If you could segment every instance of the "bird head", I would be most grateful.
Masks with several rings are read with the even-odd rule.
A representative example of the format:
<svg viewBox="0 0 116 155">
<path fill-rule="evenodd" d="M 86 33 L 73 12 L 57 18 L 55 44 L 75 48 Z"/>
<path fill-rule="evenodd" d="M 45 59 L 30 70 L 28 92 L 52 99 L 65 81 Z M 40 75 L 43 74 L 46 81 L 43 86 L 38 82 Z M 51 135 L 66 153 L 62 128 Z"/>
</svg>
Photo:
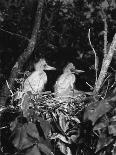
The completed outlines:
<svg viewBox="0 0 116 155">
<path fill-rule="evenodd" d="M 77 74 L 85 72 L 82 70 L 77 70 L 73 64 L 74 63 L 68 63 L 68 65 L 64 68 L 64 72 L 69 72 Z"/>
<path fill-rule="evenodd" d="M 36 71 L 45 70 L 56 70 L 56 68 L 54 67 L 49 66 L 46 61 L 45 59 L 40 59 L 39 62 L 37 62 L 34 66 L 34 67 Z"/>
</svg>

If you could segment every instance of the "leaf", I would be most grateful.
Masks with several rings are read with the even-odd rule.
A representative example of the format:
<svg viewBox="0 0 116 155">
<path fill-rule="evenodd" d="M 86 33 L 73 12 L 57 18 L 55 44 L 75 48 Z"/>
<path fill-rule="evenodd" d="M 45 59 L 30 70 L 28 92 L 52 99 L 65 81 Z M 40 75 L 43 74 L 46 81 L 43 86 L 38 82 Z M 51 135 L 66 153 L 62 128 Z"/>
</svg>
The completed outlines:
<svg viewBox="0 0 116 155">
<path fill-rule="evenodd" d="M 21 124 L 21 123 L 17 121 L 17 118 L 15 122 L 14 120 L 14 123 L 12 129 L 14 128 L 12 135 L 11 134 L 11 139 L 13 144 L 16 148 L 21 150 L 31 146 L 34 142 L 40 140 L 40 135 L 39 137 L 38 131 L 35 124 L 30 122 L 28 123 Z"/>
<path fill-rule="evenodd" d="M 42 155 L 40 152 L 40 151 L 37 146 L 36 144 L 31 150 L 27 151 L 24 155 Z"/>
<path fill-rule="evenodd" d="M 101 4 L 102 9 L 105 10 L 103 9 L 108 9 L 109 5 L 107 0 L 104 0 Z"/>
<path fill-rule="evenodd" d="M 26 125 L 25 126 L 26 132 L 32 137 L 38 139 L 39 141 L 40 137 L 38 133 L 38 131 L 35 124 L 31 122 L 30 122 Z"/>
<path fill-rule="evenodd" d="M 51 126 L 49 122 L 48 121 L 43 119 L 44 118 L 38 117 L 38 121 L 40 122 L 40 125 L 44 133 L 46 139 L 47 139 L 49 134 L 51 130 Z"/>
<path fill-rule="evenodd" d="M 77 142 L 77 138 L 80 136 L 77 135 L 71 135 L 71 137 L 70 138 L 73 143 L 76 143 Z"/>
<path fill-rule="evenodd" d="M 47 121 L 42 118 L 38 117 L 38 120 L 41 122 L 36 121 L 36 126 L 40 137 L 39 142 L 43 144 L 44 144 L 50 148 L 52 148 L 51 144 L 49 140 L 49 139 L 51 132 L 51 126 L 48 121 Z"/>
<path fill-rule="evenodd" d="M 40 124 L 41 123 L 36 121 L 36 125 L 38 132 L 41 138 L 42 137 L 45 141 L 46 138 L 43 130 Z"/>
<path fill-rule="evenodd" d="M 17 125 L 18 121 L 17 123 L 17 118 L 12 122 L 10 124 L 10 130 L 13 131 Z"/>
<path fill-rule="evenodd" d="M 63 155 L 67 155 L 67 148 L 66 144 L 61 141 L 58 141 L 57 144 L 58 147 L 63 154 Z"/>
<path fill-rule="evenodd" d="M 110 120 L 110 125 L 108 127 L 109 134 L 114 135 L 112 136 L 116 136 L 116 116 L 113 116 Z"/>
<path fill-rule="evenodd" d="M 96 130 L 100 130 L 106 127 L 107 125 L 103 122 L 102 122 L 98 123 L 98 124 L 94 126 L 93 130 L 95 131 Z"/>
<path fill-rule="evenodd" d="M 116 155 L 116 141 L 113 145 L 113 148 L 111 152 L 112 152 L 112 155 Z"/>
<path fill-rule="evenodd" d="M 6 107 L 4 106 L 0 106 L 0 114 L 6 110 Z"/>
<path fill-rule="evenodd" d="M 66 139 L 66 137 L 60 134 L 53 134 L 51 138 L 52 139 L 56 139 L 54 140 L 58 139 L 63 142 L 67 144 L 70 144 L 71 143 L 69 139 Z"/>
<path fill-rule="evenodd" d="M 15 120 L 10 123 L 10 130 L 12 131 L 16 128 L 22 127 L 26 122 L 27 124 L 27 119 L 25 117 L 19 116 L 15 118 Z"/>
<path fill-rule="evenodd" d="M 67 125 L 66 117 L 62 112 L 59 112 L 59 124 L 61 128 L 65 133 L 66 131 L 66 126 L 67 128 L 66 123 Z"/>
<path fill-rule="evenodd" d="M 99 101 L 95 103 L 90 104 L 85 111 L 84 116 L 84 120 L 91 120 L 93 124 L 94 125 L 97 120 L 102 116 L 108 112 L 112 107 L 107 100 L 102 100 L 100 101 Z"/>
<path fill-rule="evenodd" d="M 51 124 L 53 128 L 53 130 L 57 133 L 59 133 L 66 137 L 67 137 L 65 133 L 56 121 L 56 120 L 52 113 L 50 113 L 52 118 Z"/>
<path fill-rule="evenodd" d="M 47 155 L 54 155 L 52 151 L 50 150 L 52 149 L 50 149 L 45 145 L 41 143 L 40 142 L 37 146 L 40 150 L 41 151 Z"/>
<path fill-rule="evenodd" d="M 107 127 L 109 123 L 109 120 L 104 116 L 103 118 L 99 120 L 97 124 L 95 125 L 93 129 L 94 131 L 97 130 L 99 131 L 100 130 Z"/>
<path fill-rule="evenodd" d="M 96 148 L 96 152 L 97 152 L 103 148 L 103 147 L 107 146 L 112 142 L 112 138 L 111 137 L 107 137 L 107 134 L 106 134 L 102 132 L 99 137 L 99 138 Z"/>
<path fill-rule="evenodd" d="M 113 136 L 116 136 L 116 124 L 113 125 L 113 124 L 109 126 L 108 127 L 109 134 L 113 134 Z"/>
<path fill-rule="evenodd" d="M 78 125 L 80 122 L 80 121 L 77 117 L 73 116 L 72 118 L 71 116 L 71 120 L 76 122 Z"/>
<path fill-rule="evenodd" d="M 28 138 L 26 131 L 25 126 L 22 126 L 22 127 L 15 129 L 14 134 L 13 132 L 12 138 L 14 138 L 12 142 L 15 147 L 20 150 L 24 149 L 32 145 L 32 143 Z"/>
</svg>

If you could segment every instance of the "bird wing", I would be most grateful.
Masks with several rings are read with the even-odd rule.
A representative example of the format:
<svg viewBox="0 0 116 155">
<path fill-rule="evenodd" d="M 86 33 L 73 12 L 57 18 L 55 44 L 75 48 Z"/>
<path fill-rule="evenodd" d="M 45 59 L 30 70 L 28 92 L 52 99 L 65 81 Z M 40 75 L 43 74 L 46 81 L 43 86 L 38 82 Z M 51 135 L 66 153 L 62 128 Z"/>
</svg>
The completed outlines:
<svg viewBox="0 0 116 155">
<path fill-rule="evenodd" d="M 44 87 L 47 82 L 47 76 L 45 72 L 43 72 L 39 77 L 38 83 L 37 88 L 38 86 L 37 91 L 39 92 L 43 91 Z"/>
<path fill-rule="evenodd" d="M 55 87 L 57 92 L 60 92 L 58 93 L 70 90 L 74 87 L 75 77 L 75 75 L 73 74 L 63 74 L 63 76 L 62 74 L 56 83 Z"/>
<path fill-rule="evenodd" d="M 39 75 L 38 71 L 33 72 L 25 81 L 24 84 L 24 92 L 30 91 L 34 93 L 36 93 L 42 91 L 43 88 L 45 83 L 47 82 L 47 77 L 45 72 L 44 72 L 40 74 Z"/>
</svg>

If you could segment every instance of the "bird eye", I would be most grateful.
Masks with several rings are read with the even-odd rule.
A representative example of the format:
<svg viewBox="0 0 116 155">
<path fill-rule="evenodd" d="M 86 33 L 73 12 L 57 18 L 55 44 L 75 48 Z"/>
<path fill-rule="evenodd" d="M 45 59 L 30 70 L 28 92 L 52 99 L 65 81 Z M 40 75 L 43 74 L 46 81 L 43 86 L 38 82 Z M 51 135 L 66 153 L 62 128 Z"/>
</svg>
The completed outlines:
<svg viewBox="0 0 116 155">
<path fill-rule="evenodd" d="M 43 67 L 46 68 L 47 64 L 44 64 Z"/>
</svg>

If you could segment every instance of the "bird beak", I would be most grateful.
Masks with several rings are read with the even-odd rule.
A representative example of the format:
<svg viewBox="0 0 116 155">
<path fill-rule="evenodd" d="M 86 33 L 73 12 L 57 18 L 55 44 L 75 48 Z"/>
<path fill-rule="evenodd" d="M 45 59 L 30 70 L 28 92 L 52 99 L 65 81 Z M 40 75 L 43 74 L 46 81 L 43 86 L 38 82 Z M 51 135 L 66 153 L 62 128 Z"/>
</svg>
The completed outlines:
<svg viewBox="0 0 116 155">
<path fill-rule="evenodd" d="M 72 72 L 78 75 L 78 74 L 86 72 L 82 70 L 72 69 Z"/>
<path fill-rule="evenodd" d="M 56 70 L 56 68 L 54 67 L 50 67 L 52 66 L 47 65 L 45 69 L 46 70 Z"/>
</svg>

